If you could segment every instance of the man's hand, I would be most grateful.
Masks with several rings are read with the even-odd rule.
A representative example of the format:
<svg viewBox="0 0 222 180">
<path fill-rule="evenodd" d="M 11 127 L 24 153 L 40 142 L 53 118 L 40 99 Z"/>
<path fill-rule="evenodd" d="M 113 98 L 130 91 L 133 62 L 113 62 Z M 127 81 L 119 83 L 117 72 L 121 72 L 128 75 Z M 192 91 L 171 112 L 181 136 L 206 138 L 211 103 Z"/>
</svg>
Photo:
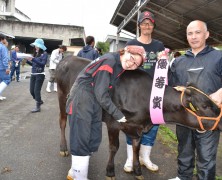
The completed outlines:
<svg viewBox="0 0 222 180">
<path fill-rule="evenodd" d="M 171 51 L 167 48 L 164 49 L 166 50 L 164 50 L 160 52 L 159 52 L 157 56 L 158 60 L 163 59 L 169 59 L 169 51 Z"/>
<path fill-rule="evenodd" d="M 127 121 L 125 117 L 124 115 L 124 117 L 116 121 L 121 122 L 126 122 Z"/>
<path fill-rule="evenodd" d="M 6 69 L 6 74 L 9 74 L 10 73 L 10 69 Z"/>
<path fill-rule="evenodd" d="M 210 96 L 215 103 L 219 106 L 222 104 L 222 88 L 219 89 L 219 90 L 214 93 L 213 92 Z"/>
</svg>

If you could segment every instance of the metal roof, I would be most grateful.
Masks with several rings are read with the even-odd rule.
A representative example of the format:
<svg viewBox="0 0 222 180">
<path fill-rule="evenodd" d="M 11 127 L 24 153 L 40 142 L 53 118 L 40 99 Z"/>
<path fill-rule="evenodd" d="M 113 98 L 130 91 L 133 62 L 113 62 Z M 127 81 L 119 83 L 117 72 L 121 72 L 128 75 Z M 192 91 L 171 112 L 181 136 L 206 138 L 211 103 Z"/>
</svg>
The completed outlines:
<svg viewBox="0 0 222 180">
<path fill-rule="evenodd" d="M 125 30 L 131 33 L 136 34 L 137 28 L 137 12 L 147 10 L 151 12 L 155 15 L 155 20 L 156 26 L 152 37 L 159 40 L 163 42 L 165 46 L 171 49 L 181 49 L 189 47 L 186 37 L 186 28 L 189 23 L 193 20 L 201 20 L 207 23 L 208 29 L 210 32 L 210 36 L 206 42 L 211 45 L 215 45 L 222 44 L 222 0 L 141 0 L 140 6 L 138 0 L 120 0 L 120 1 L 116 9 L 110 22 L 114 26 L 118 27 L 118 32 Z"/>
</svg>

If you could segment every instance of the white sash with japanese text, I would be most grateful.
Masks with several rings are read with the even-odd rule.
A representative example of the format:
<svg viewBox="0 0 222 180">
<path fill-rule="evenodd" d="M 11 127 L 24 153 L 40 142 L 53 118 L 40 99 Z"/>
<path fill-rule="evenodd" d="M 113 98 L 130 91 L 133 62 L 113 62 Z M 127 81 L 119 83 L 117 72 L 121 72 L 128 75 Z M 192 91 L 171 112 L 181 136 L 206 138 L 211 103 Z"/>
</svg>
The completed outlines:
<svg viewBox="0 0 222 180">
<path fill-rule="evenodd" d="M 169 50 L 164 50 L 166 51 L 163 51 L 158 60 L 156 64 L 155 70 L 152 87 L 150 99 L 150 114 L 151 120 L 153 124 L 165 124 L 165 122 L 163 116 L 163 100 L 165 88 L 166 87 L 164 86 L 168 84 L 168 80 L 167 78 L 169 62 L 168 60 L 168 56 L 167 54 Z"/>
</svg>

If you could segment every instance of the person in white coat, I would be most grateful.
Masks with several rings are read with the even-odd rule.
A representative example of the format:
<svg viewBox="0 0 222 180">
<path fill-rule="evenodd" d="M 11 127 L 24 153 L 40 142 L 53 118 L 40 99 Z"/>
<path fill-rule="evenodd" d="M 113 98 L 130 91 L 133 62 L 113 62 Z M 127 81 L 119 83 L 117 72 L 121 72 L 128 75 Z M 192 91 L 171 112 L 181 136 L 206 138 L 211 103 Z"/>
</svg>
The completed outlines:
<svg viewBox="0 0 222 180">
<path fill-rule="evenodd" d="M 55 77 L 55 71 L 58 63 L 62 60 L 63 56 L 63 54 L 67 49 L 67 47 L 63 45 L 60 45 L 58 49 L 53 50 L 50 58 L 49 68 L 49 72 L 50 76 L 49 81 L 47 85 L 46 91 L 50 93 L 51 91 L 51 86 L 53 85 L 55 93 L 56 91 L 57 93 L 57 83 Z"/>
</svg>

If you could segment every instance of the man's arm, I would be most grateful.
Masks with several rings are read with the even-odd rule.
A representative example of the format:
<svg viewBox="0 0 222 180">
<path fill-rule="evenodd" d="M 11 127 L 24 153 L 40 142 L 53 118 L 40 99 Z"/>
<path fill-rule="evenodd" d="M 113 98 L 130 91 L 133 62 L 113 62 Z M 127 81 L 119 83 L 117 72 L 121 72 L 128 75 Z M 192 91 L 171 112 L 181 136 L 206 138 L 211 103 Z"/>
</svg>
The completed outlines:
<svg viewBox="0 0 222 180">
<path fill-rule="evenodd" d="M 11 53 L 11 61 L 16 61 L 17 57 L 16 53 L 17 52 L 13 51 Z"/>
<path fill-rule="evenodd" d="M 50 60 L 57 64 L 59 63 L 59 57 L 60 57 L 57 51 L 53 51 L 51 55 Z"/>
<path fill-rule="evenodd" d="M 6 47 L 4 45 L 2 48 L 1 54 L 2 53 L 0 58 L 2 58 L 2 61 L 3 65 L 7 72 L 10 70 L 9 67 L 9 62 L 8 51 Z"/>
</svg>

